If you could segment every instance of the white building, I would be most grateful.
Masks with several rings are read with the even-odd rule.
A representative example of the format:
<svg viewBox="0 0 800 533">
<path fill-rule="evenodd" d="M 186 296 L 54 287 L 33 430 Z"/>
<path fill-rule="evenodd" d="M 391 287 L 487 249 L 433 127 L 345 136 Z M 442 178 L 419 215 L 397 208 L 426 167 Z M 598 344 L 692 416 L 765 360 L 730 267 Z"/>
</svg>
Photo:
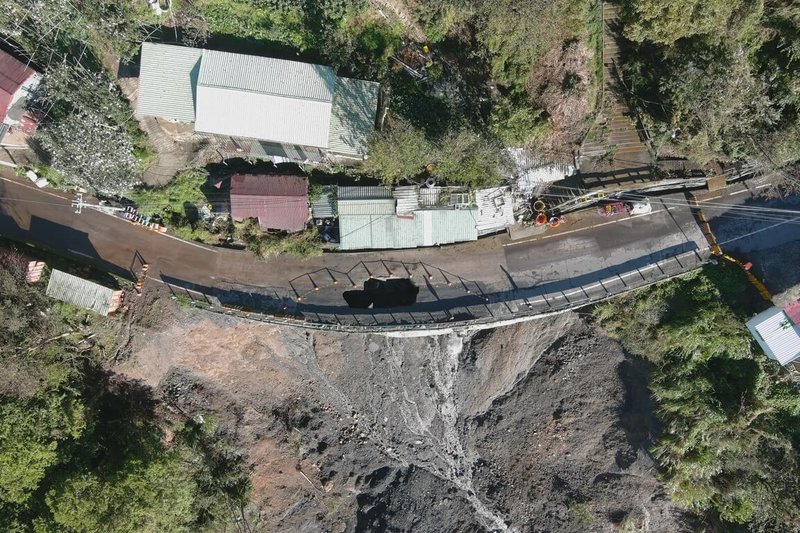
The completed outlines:
<svg viewBox="0 0 800 533">
<path fill-rule="evenodd" d="M 761 312 L 746 323 L 747 327 L 768 357 L 778 362 L 782 365 L 786 365 L 800 358 L 800 328 L 787 311 L 778 307 L 771 307 L 765 311 Z"/>
</svg>

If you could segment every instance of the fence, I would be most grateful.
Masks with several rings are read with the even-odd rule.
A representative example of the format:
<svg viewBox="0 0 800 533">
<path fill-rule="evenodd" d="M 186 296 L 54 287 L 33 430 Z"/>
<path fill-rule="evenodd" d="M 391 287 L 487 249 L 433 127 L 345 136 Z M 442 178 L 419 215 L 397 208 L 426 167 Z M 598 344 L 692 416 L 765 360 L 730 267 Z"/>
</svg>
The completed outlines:
<svg viewBox="0 0 800 533">
<path fill-rule="evenodd" d="M 175 294 L 189 296 L 191 305 L 214 312 L 259 321 L 270 324 L 343 332 L 364 333 L 384 333 L 413 332 L 420 334 L 445 330 L 462 330 L 489 326 L 512 320 L 521 320 L 547 316 L 598 303 L 629 291 L 649 286 L 655 283 L 686 274 L 702 266 L 708 260 L 710 249 L 706 249 L 687 252 L 656 261 L 646 266 L 601 279 L 588 284 L 561 290 L 546 292 L 535 287 L 484 294 L 475 294 L 466 302 L 460 302 L 451 308 L 433 311 L 420 310 L 418 304 L 407 310 L 380 310 L 355 312 L 343 306 L 337 308 L 337 312 L 320 313 L 301 306 L 295 308 L 281 307 L 285 314 L 279 312 L 270 314 L 242 308 L 235 309 L 215 303 L 218 298 L 167 283 Z"/>
</svg>

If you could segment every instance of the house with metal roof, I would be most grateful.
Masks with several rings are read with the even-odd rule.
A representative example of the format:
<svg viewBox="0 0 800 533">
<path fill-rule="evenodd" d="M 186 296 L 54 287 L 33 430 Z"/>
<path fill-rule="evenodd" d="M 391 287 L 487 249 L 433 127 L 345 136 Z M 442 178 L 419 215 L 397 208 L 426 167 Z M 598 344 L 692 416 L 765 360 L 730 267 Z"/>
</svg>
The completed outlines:
<svg viewBox="0 0 800 533">
<path fill-rule="evenodd" d="M 123 291 L 112 289 L 91 281 L 55 269 L 51 272 L 46 292 L 47 296 L 97 313 L 105 316 L 117 310 L 121 306 Z"/>
<path fill-rule="evenodd" d="M 256 157 L 276 157 L 280 160 L 319 161 L 328 158 L 363 159 L 367 153 L 369 136 L 375 125 L 379 88 L 379 83 L 339 77 L 331 67 L 273 58 L 144 42 L 142 49 L 138 113 L 143 116 L 154 116 L 182 122 L 194 122 L 195 131 L 216 138 L 225 151 Z"/>
<path fill-rule="evenodd" d="M 340 250 L 391 249 L 411 248 L 440 245 L 476 240 L 478 236 L 477 223 L 480 211 L 474 206 L 439 205 L 433 208 L 420 207 L 418 194 L 419 188 L 415 186 L 391 188 L 378 186 L 374 187 L 338 187 L 337 204 Z"/>
<path fill-rule="evenodd" d="M 33 68 L 0 49 L 0 140 L 10 128 L 18 128 L 27 134 L 33 134 L 38 124 L 38 119 L 26 110 L 26 102 L 29 96 L 39 84 L 41 77 Z"/>
<path fill-rule="evenodd" d="M 800 317 L 798 313 L 792 314 L 790 309 L 786 310 L 779 307 L 772 307 L 755 316 L 745 324 L 767 356 L 785 366 L 800 358 L 800 328 L 798 324 Z"/>
<path fill-rule="evenodd" d="M 251 217 L 257 219 L 261 228 L 267 230 L 271 229 L 295 232 L 304 230 L 309 217 L 308 192 L 308 180 L 305 176 L 283 175 L 270 175 L 236 174 L 231 178 L 230 193 L 231 216 L 238 222 Z"/>
</svg>

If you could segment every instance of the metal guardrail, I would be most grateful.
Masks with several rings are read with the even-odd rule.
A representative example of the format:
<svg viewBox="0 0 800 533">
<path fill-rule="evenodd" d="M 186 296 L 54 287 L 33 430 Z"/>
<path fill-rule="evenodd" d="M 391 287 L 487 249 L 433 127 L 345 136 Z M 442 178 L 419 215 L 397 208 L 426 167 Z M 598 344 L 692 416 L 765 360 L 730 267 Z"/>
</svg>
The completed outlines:
<svg viewBox="0 0 800 533">
<path fill-rule="evenodd" d="M 439 321 L 413 321 L 414 311 L 395 311 L 388 316 L 406 318 L 413 322 L 402 323 L 348 324 L 341 321 L 351 315 L 343 313 L 336 316 L 336 322 L 313 318 L 274 314 L 267 314 L 254 310 L 236 309 L 210 303 L 211 299 L 192 299 L 191 305 L 217 313 L 271 324 L 327 331 L 359 333 L 435 332 L 445 330 L 463 330 L 479 327 L 488 327 L 511 320 L 530 319 L 548 316 L 602 302 L 619 295 L 692 272 L 705 264 L 709 257 L 710 249 L 694 250 L 660 260 L 646 266 L 566 290 L 542 294 L 537 291 L 536 287 L 506 291 L 487 295 L 488 300 L 482 307 L 489 311 L 488 315 L 458 320 L 446 311 L 442 314 L 452 318 Z M 505 308 L 505 312 L 492 313 L 491 307 Z M 186 289 L 170 285 L 176 293 Z M 375 312 L 371 316 L 375 317 L 384 313 Z"/>
</svg>

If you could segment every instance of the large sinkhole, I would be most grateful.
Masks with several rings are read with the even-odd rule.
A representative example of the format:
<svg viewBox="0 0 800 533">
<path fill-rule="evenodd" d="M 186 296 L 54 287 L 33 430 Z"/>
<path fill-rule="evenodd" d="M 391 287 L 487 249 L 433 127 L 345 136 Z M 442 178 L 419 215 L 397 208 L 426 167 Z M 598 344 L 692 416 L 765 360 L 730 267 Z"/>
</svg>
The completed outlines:
<svg viewBox="0 0 800 533">
<path fill-rule="evenodd" d="M 400 278 L 384 279 L 372 278 L 364 282 L 362 290 L 352 290 L 343 292 L 343 296 L 350 308 L 372 309 L 408 306 L 415 303 L 420 289 L 408 278 Z"/>
</svg>

